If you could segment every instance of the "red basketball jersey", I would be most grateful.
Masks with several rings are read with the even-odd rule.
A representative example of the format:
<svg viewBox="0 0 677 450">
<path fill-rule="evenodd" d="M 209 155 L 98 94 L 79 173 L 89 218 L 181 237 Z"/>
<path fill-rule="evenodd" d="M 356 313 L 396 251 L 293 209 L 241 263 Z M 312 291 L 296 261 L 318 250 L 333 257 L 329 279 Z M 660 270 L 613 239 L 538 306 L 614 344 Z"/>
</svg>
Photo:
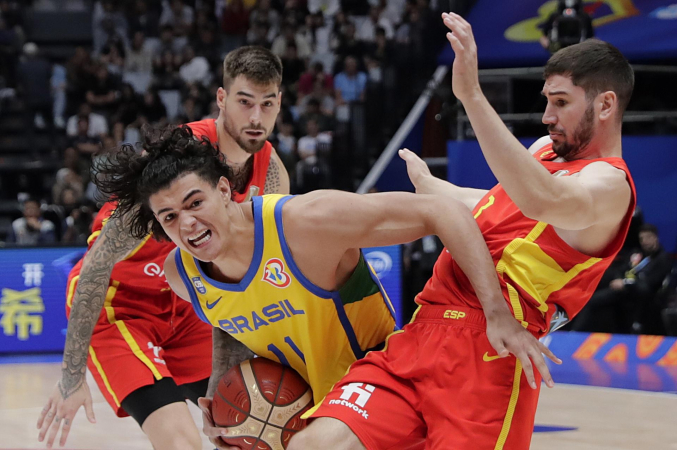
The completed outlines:
<svg viewBox="0 0 677 450">
<path fill-rule="evenodd" d="M 250 199 L 250 197 L 264 194 L 265 183 L 272 150 L 272 145 L 267 140 L 262 149 L 253 155 L 253 169 L 249 180 L 242 192 L 237 192 L 233 191 L 233 200 L 239 203 Z M 215 119 L 205 119 L 205 120 L 194 122 L 187 124 L 192 130 L 195 136 L 202 136 L 206 137 L 213 143 L 218 144 L 217 128 Z"/>
<path fill-rule="evenodd" d="M 511 307 L 515 317 L 530 329 L 538 333 L 545 333 L 556 305 L 564 309 L 571 318 L 581 310 L 596 288 L 601 277 L 623 245 L 636 203 L 635 187 L 626 164 L 621 158 L 608 158 L 555 162 L 556 156 L 550 143 L 535 153 L 534 157 L 554 176 L 568 176 L 580 172 L 586 165 L 599 161 L 604 161 L 625 172 L 632 191 L 631 203 L 617 235 L 599 255 L 592 257 L 577 251 L 563 241 L 551 225 L 525 217 L 499 184 L 492 188 L 475 207 L 473 213 L 484 237 L 495 264 L 504 295 Z M 416 300 L 420 304 L 454 304 L 482 308 L 469 280 L 446 249 L 438 259 L 434 268 L 434 274 Z"/>
</svg>

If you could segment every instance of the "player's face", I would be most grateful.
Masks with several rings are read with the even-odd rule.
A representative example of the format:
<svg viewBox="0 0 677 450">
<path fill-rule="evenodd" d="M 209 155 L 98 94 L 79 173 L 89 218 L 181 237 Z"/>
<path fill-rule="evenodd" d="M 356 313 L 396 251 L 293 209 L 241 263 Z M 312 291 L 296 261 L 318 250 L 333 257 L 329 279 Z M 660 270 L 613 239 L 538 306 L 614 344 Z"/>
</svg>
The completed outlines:
<svg viewBox="0 0 677 450">
<path fill-rule="evenodd" d="M 150 208 L 168 236 L 176 245 L 201 261 L 209 262 L 217 258 L 225 242 L 223 223 L 228 221 L 226 207 L 230 200 L 231 193 L 229 183 L 223 176 L 215 187 L 195 174 L 189 173 L 171 183 L 170 186 L 150 196 L 149 201 Z"/>
<path fill-rule="evenodd" d="M 236 78 L 227 91 L 220 87 L 217 96 L 217 101 L 224 118 L 224 129 L 237 143 L 242 149 L 251 154 L 258 152 L 262 148 L 274 127 L 277 116 L 280 110 L 281 100 L 281 93 L 278 86 L 273 83 L 263 86 L 255 84 L 241 75 Z"/>
<path fill-rule="evenodd" d="M 595 112 L 592 102 L 587 99 L 583 88 L 573 85 L 571 78 L 559 75 L 553 75 L 546 80 L 542 93 L 547 99 L 547 105 L 542 120 L 548 127 L 549 135 L 553 142 L 553 151 L 559 156 L 569 160 L 574 159 L 582 153 L 590 143 L 596 131 Z"/>
</svg>

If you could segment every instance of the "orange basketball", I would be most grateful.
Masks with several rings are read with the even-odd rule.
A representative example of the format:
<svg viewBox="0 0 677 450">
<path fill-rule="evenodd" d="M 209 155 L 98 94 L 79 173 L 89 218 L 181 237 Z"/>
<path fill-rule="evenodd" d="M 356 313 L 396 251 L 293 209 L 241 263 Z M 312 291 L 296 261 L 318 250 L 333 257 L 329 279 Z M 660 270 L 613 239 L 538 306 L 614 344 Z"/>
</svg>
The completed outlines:
<svg viewBox="0 0 677 450">
<path fill-rule="evenodd" d="M 228 428 L 228 435 L 222 438 L 227 444 L 238 446 L 244 450 L 285 450 L 291 437 L 306 426 L 306 421 L 301 419 L 301 415 L 313 406 L 313 395 L 310 387 L 297 372 L 276 362 L 263 358 L 255 358 L 243 362 L 229 370 L 219 381 L 212 403 L 212 415 L 216 426 Z"/>
</svg>

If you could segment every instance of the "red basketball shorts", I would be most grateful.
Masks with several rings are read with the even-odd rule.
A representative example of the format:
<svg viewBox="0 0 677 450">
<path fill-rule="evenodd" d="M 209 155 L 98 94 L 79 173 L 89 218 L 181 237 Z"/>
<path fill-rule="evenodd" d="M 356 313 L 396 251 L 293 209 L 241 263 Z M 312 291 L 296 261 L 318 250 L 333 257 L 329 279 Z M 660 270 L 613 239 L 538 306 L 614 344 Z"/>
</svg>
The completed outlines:
<svg viewBox="0 0 677 450">
<path fill-rule="evenodd" d="M 506 358 L 492 358 L 496 355 L 487 338 L 483 311 L 453 306 L 423 306 L 418 310 L 414 320 L 400 331 L 391 334 L 383 351 L 372 352 L 352 365 L 347 375 L 334 386 L 312 417 L 333 417 L 347 424 L 368 450 L 406 449 L 503 450 L 527 450 L 530 444 L 539 391 L 530 388 L 523 373 L 521 365 L 513 355 Z"/>
<path fill-rule="evenodd" d="M 177 297 L 169 290 L 154 295 L 126 289 L 117 282 L 112 282 L 108 290 L 103 310 L 95 326 L 89 350 L 88 366 L 101 392 L 119 417 L 129 415 L 119 406 L 123 399 L 132 392 L 165 377 L 172 377 L 177 385 L 195 382 L 209 377 L 211 373 L 212 327 L 200 320 L 193 310 L 191 304 Z M 67 313 L 70 317 L 70 309 L 78 278 L 72 273 L 67 288 Z"/>
</svg>

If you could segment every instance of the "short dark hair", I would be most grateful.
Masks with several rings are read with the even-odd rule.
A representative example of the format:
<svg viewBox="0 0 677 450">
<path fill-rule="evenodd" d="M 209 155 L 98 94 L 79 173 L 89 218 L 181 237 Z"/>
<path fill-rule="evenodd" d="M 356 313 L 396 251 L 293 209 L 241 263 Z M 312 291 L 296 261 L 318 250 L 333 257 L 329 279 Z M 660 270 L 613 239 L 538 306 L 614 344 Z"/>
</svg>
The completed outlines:
<svg viewBox="0 0 677 450">
<path fill-rule="evenodd" d="M 629 103 L 634 87 L 634 72 L 628 61 L 617 48 L 610 44 L 597 39 L 590 39 L 581 43 L 570 46 L 560 50 L 550 57 L 545 67 L 543 76 L 546 80 L 551 76 L 556 75 L 569 76 L 575 86 L 580 86 L 585 90 L 587 99 L 592 99 L 601 92 L 610 91 L 615 92 L 618 99 L 618 108 L 621 118 Z"/>
<path fill-rule="evenodd" d="M 144 128 L 143 143 L 144 153 L 140 153 L 131 145 L 125 144 L 107 158 L 99 158 L 93 163 L 94 181 L 99 190 L 111 200 L 117 202 L 117 207 L 111 217 L 120 217 L 129 215 L 130 235 L 141 240 L 151 231 L 157 240 L 169 240 L 148 204 L 150 196 L 170 186 L 172 182 L 189 173 L 193 173 L 215 186 L 222 176 L 230 180 L 232 172 L 221 152 L 206 138 L 197 139 L 190 128 L 185 126 L 171 126 L 160 129 Z"/>
<path fill-rule="evenodd" d="M 639 233 L 644 232 L 648 232 L 652 233 L 657 236 L 659 235 L 658 230 L 656 226 L 652 224 L 643 224 L 639 229 Z"/>
<path fill-rule="evenodd" d="M 227 54 L 223 63 L 223 88 L 227 90 L 236 78 L 241 75 L 258 85 L 266 85 L 273 83 L 279 87 L 282 81 L 282 64 L 280 58 L 274 54 L 269 50 L 259 46 L 245 46 L 232 51 Z"/>
</svg>

